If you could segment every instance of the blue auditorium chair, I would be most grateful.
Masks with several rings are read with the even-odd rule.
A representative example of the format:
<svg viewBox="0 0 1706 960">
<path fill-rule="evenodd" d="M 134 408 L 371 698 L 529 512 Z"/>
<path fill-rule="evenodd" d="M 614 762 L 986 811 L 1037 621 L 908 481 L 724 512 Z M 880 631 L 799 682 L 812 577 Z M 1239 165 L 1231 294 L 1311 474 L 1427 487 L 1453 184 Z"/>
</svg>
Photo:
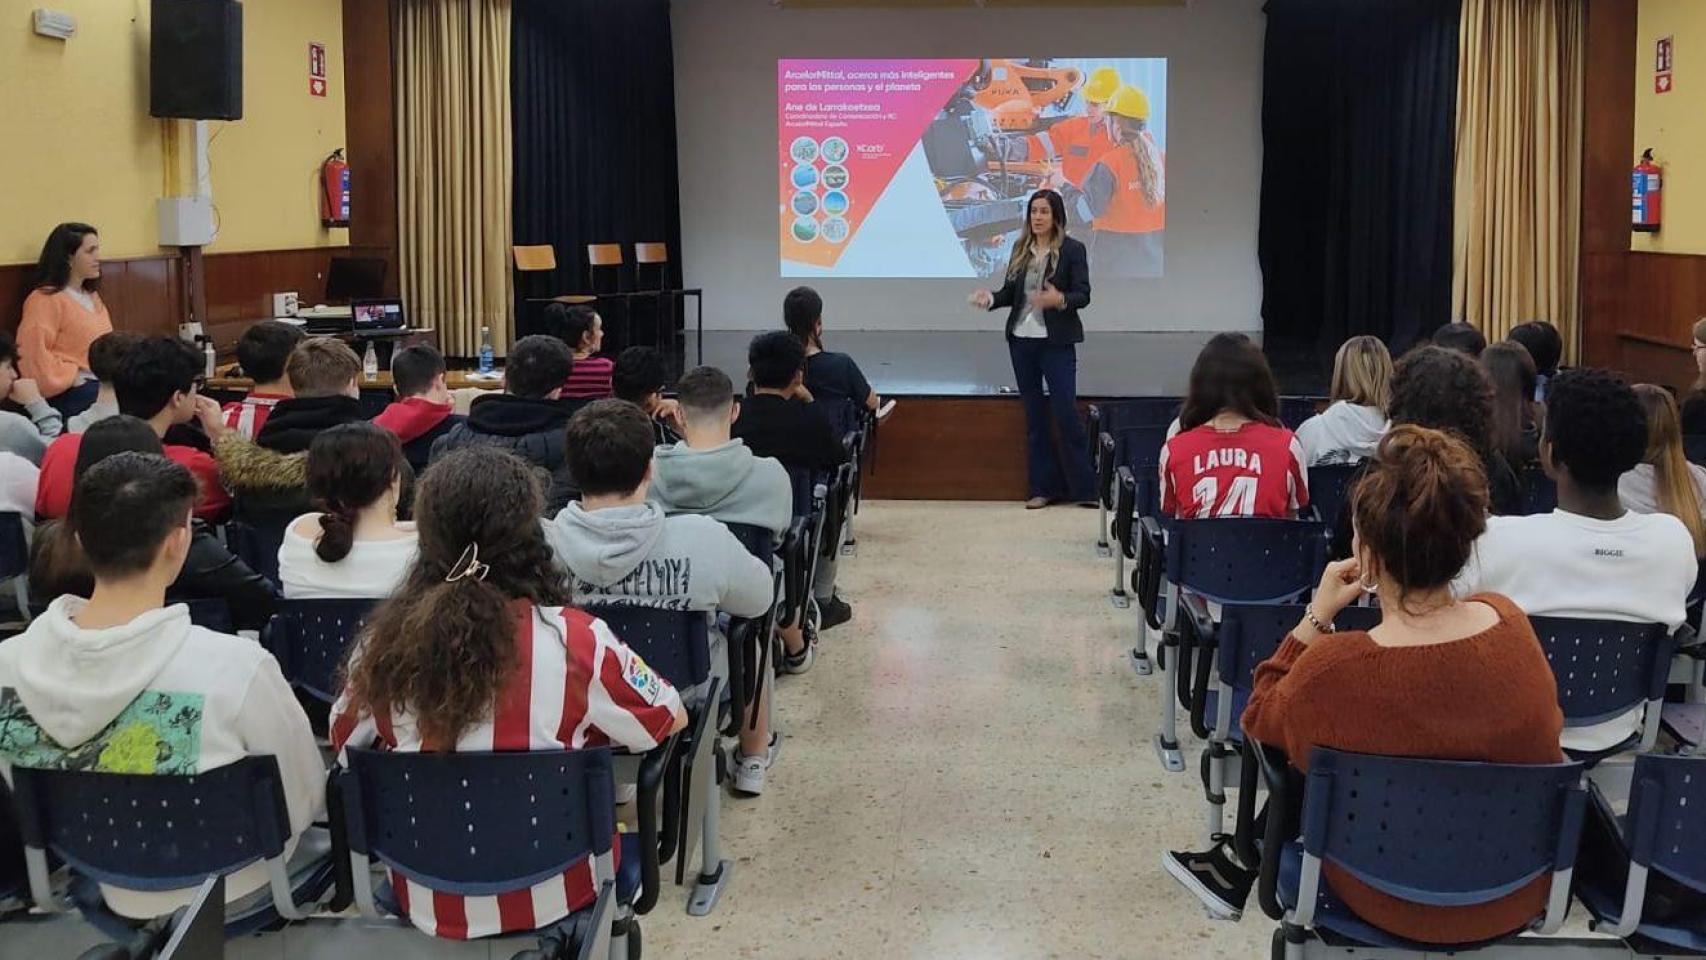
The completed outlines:
<svg viewBox="0 0 1706 960">
<path fill-rule="evenodd" d="M 1097 539 L 1096 544 L 1098 555 L 1106 557 L 1113 553 L 1108 541 L 1109 527 L 1109 513 L 1113 508 L 1116 463 L 1105 454 L 1103 435 L 1134 426 L 1158 426 L 1164 429 L 1178 416 L 1182 402 L 1179 397 L 1148 397 L 1123 400 L 1099 401 L 1088 405 L 1086 431 L 1090 444 L 1099 501 Z"/>
<path fill-rule="evenodd" d="M 1272 604 L 1292 602 L 1317 584 L 1327 559 L 1327 530 L 1317 521 L 1262 518 L 1228 518 L 1201 520 L 1144 521 L 1142 528 L 1150 556 L 1160 555 L 1161 568 L 1151 560 L 1142 577 L 1147 590 L 1163 577 L 1169 585 L 1161 655 L 1166 680 L 1161 727 L 1154 741 L 1165 770 L 1183 771 L 1184 765 L 1177 738 L 1177 705 L 1182 701 L 1188 706 L 1193 676 L 1189 660 L 1197 650 L 1211 648 L 1218 625 L 1213 606 L 1228 604 Z M 1145 596 L 1145 604 L 1156 604 L 1158 596 Z"/>
<path fill-rule="evenodd" d="M 1315 518 L 1326 524 L 1330 533 L 1335 527 L 1345 507 L 1350 481 L 1360 468 L 1360 463 L 1346 464 L 1330 464 L 1314 466 L 1308 469 L 1308 487 L 1311 510 Z M 1349 545 L 1343 545 L 1342 553 L 1349 554 Z"/>
<path fill-rule="evenodd" d="M 93 884 L 102 883 L 138 891 L 166 891 L 196 888 L 213 876 L 228 876 L 253 863 L 265 862 L 270 886 L 225 907 L 226 937 L 238 937 L 306 916 L 326 899 L 335 881 L 332 858 L 314 853 L 315 832 L 304 835 L 288 865 L 284 854 L 290 833 L 285 794 L 274 757 L 253 756 L 195 775 L 151 775 L 13 768 L 13 793 L 32 895 L 38 909 L 57 912 L 67 907 L 50 886 L 49 855 L 71 868 L 73 897 L 87 921 L 121 943 L 135 937 L 141 924 L 108 911 Z"/>
<path fill-rule="evenodd" d="M 1316 415 L 1327 402 L 1327 398 L 1308 396 L 1280 396 L 1279 401 L 1279 417 L 1282 423 L 1287 429 L 1295 432 L 1303 422 Z"/>
<path fill-rule="evenodd" d="M 1159 509 L 1159 465 L 1168 427 L 1161 425 L 1123 427 L 1101 435 L 1099 442 L 1103 448 L 1098 469 L 1112 469 L 1111 529 L 1116 545 L 1112 552 L 1114 563 L 1114 585 L 1110 593 L 1111 602 L 1118 609 L 1128 609 L 1129 597 L 1125 589 L 1125 562 L 1135 558 L 1130 528 L 1136 519 L 1158 515 Z"/>
<path fill-rule="evenodd" d="M 1612 720 L 1637 708 L 1644 708 L 1642 730 L 1619 745 L 1591 753 L 1571 751 L 1572 757 L 1592 765 L 1607 757 L 1630 749 L 1651 750 L 1657 741 L 1664 695 L 1677 638 L 1662 624 L 1541 616 L 1528 618 L 1554 673 L 1565 729 L 1585 727 Z"/>
<path fill-rule="evenodd" d="M 349 648 L 379 600 L 340 598 L 283 600 L 262 633 L 262 643 L 277 659 L 284 675 L 294 688 L 323 703 L 331 704 L 338 695 L 338 671 Z"/>
<path fill-rule="evenodd" d="M 1263 909 L 1281 922 L 1279 942 L 1286 958 L 1370 953 L 1370 948 L 1429 957 L 1469 950 L 1487 943 L 1439 945 L 1407 940 L 1376 927 L 1341 903 L 1322 874 L 1323 863 L 1331 863 L 1379 891 L 1408 903 L 1438 907 L 1468 906 L 1500 899 L 1543 877 L 1551 877 L 1546 910 L 1493 942 L 1530 932 L 1553 933 L 1565 919 L 1587 798 L 1581 763 L 1513 765 L 1372 756 L 1315 748 L 1299 806 L 1289 777 L 1270 756 L 1263 766 L 1271 792 L 1260 882 Z M 1301 829 L 1293 834 L 1280 810 L 1301 808 Z"/>
<path fill-rule="evenodd" d="M 1593 917 L 1595 929 L 1627 940 L 1640 956 L 1679 953 L 1706 954 L 1706 914 L 1691 914 L 1648 894 L 1653 874 L 1692 893 L 1697 900 L 1706 900 L 1706 830 L 1701 829 L 1701 811 L 1706 808 L 1706 758 L 1645 755 L 1636 757 L 1626 814 L 1622 815 L 1595 789 L 1591 830 L 1597 830 L 1613 847 L 1590 857 L 1591 840 L 1583 849 L 1583 870 L 1577 874 L 1578 896 Z"/>
<path fill-rule="evenodd" d="M 390 882 L 374 887 L 372 870 L 376 864 L 439 892 L 467 896 L 491 896 L 528 888 L 590 861 L 597 900 L 592 906 L 534 932 L 544 956 L 626 960 L 639 938 L 637 918 L 655 901 L 657 865 L 654 809 L 641 812 L 642 834 L 623 834 L 620 873 L 614 852 L 616 775 L 610 748 L 557 751 L 485 753 L 406 753 L 348 748 L 348 772 L 338 778 L 335 791 L 345 827 L 355 902 L 363 915 L 374 918 L 399 915 Z M 641 784 L 640 799 L 655 794 L 655 784 Z"/>
</svg>

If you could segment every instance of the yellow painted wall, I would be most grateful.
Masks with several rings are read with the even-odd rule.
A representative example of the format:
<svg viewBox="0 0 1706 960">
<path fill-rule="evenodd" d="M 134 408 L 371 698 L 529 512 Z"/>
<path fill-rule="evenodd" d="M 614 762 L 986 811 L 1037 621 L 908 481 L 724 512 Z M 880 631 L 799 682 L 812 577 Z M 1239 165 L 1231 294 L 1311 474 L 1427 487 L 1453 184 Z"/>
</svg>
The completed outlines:
<svg viewBox="0 0 1706 960">
<path fill-rule="evenodd" d="M 34 262 L 48 229 L 62 220 L 86 220 L 99 228 L 106 257 L 138 256 L 158 253 L 155 203 L 171 187 L 177 171 L 167 169 L 167 125 L 180 126 L 186 163 L 193 137 L 186 122 L 156 120 L 148 116 L 148 0 L 0 0 L 0 185 L 0 263 Z M 318 164 L 344 137 L 341 0 L 246 0 L 244 7 L 244 120 L 210 124 L 213 191 L 221 232 L 209 252 L 345 244 L 348 231 L 320 228 L 316 198 Z M 36 36 L 31 29 L 31 11 L 43 6 L 73 14 L 78 22 L 76 35 L 64 42 Z M 325 42 L 330 89 L 325 99 L 309 97 L 307 42 Z"/>
<path fill-rule="evenodd" d="M 1633 234 L 1633 250 L 1685 254 L 1706 254 L 1706 0 L 1640 0 L 1636 59 L 1635 142 L 1631 162 L 1650 146 L 1664 169 L 1663 228 L 1658 234 Z M 1654 93 L 1654 64 L 1656 41 L 1665 36 L 1674 37 L 1674 90 L 1664 94 Z"/>
</svg>

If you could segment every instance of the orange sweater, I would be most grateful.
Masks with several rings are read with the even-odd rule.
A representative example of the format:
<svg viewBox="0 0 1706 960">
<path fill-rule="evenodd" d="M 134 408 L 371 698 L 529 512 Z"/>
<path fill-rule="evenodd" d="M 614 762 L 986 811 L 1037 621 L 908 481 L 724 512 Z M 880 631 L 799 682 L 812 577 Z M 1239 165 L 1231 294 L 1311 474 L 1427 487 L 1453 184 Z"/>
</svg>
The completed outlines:
<svg viewBox="0 0 1706 960">
<path fill-rule="evenodd" d="M 92 341 L 113 330 L 109 314 L 98 294 L 93 294 L 94 310 L 87 309 L 68 293 L 40 288 L 29 294 L 24 304 L 17 339 L 20 358 L 20 375 L 37 381 L 44 396 L 58 396 L 76 383 L 79 371 L 88 369 L 88 351 Z"/>
<path fill-rule="evenodd" d="M 1313 746 L 1378 755 L 1517 764 L 1560 762 L 1561 715 L 1553 675 L 1526 615 L 1504 596 L 1486 594 L 1473 597 L 1496 608 L 1500 620 L 1485 632 L 1456 641 L 1423 647 L 1381 647 L 1366 632 L 1344 632 L 1317 639 L 1307 646 L 1290 636 L 1273 657 L 1258 668 L 1252 697 L 1242 718 L 1243 730 L 1257 741 L 1282 746 L 1295 766 L 1306 769 Z M 1544 911 L 1551 875 L 1544 875 L 1516 893 L 1486 904 L 1461 907 L 1425 907 L 1380 893 L 1328 861 L 1322 874 L 1338 898 L 1361 918 L 1395 935 L 1430 943 L 1466 943 L 1511 933 Z"/>
</svg>

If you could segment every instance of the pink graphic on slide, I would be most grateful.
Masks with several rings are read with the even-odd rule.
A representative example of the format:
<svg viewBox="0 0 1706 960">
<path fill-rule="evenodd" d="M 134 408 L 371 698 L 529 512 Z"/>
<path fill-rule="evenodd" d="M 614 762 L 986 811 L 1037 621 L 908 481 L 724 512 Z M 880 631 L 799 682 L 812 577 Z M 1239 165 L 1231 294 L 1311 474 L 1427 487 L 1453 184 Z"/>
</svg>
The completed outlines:
<svg viewBox="0 0 1706 960">
<path fill-rule="evenodd" d="M 935 116 L 980 65 L 976 59 L 921 59 L 917 60 L 782 60 L 778 62 L 778 134 L 780 235 L 782 260 L 831 268 Z"/>
</svg>

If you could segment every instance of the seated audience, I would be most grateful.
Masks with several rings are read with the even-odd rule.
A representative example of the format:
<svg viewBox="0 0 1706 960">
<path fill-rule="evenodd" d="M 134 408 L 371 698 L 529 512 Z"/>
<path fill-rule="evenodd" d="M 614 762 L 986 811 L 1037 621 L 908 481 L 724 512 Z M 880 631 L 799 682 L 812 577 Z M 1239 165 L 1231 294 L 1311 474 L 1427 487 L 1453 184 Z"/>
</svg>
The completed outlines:
<svg viewBox="0 0 1706 960">
<path fill-rule="evenodd" d="M 652 420 L 655 444 L 660 446 L 674 444 L 681 439 L 676 429 L 680 415 L 678 402 L 663 397 L 663 392 L 669 385 L 667 366 L 661 353 L 650 346 L 632 346 L 622 351 L 617 357 L 613 370 L 613 396 L 637 405 Z"/>
<path fill-rule="evenodd" d="M 228 403 L 224 406 L 225 424 L 243 438 L 253 440 L 265 425 L 274 408 L 282 401 L 291 399 L 295 394 L 286 373 L 287 364 L 297 346 L 306 338 L 296 326 L 277 320 L 262 320 L 251 325 L 239 339 L 236 348 L 238 364 L 242 374 L 254 382 L 243 400 Z"/>
<path fill-rule="evenodd" d="M 677 384 L 685 438 L 675 445 L 657 449 L 648 496 L 662 506 L 666 514 L 695 513 L 710 516 L 726 524 L 745 524 L 769 529 L 779 540 L 791 523 L 793 501 L 792 486 L 785 468 L 775 460 L 755 456 L 742 441 L 732 438 L 732 425 L 741 411 L 730 380 L 721 370 L 703 366 L 687 372 Z"/>
<path fill-rule="evenodd" d="M 776 459 L 793 475 L 809 478 L 847 463 L 850 455 L 824 414 L 822 404 L 800 399 L 806 355 L 800 341 L 789 333 L 778 331 L 757 335 L 749 346 L 749 371 L 755 392 L 741 403 L 739 416 L 732 428 L 732 436 L 743 441 L 755 456 Z M 820 559 L 813 590 L 819 606 L 821 629 L 829 629 L 848 621 L 853 616 L 849 603 L 834 595 L 839 549 Z M 810 505 L 794 502 L 795 514 L 808 513 Z M 784 633 L 797 633 L 801 627 L 797 624 Z M 793 648 L 803 648 L 803 639 L 798 639 Z"/>
<path fill-rule="evenodd" d="M 1706 554 L 1706 469 L 1687 461 L 1683 449 L 1677 404 L 1667 389 L 1643 383 L 1633 388 L 1646 414 L 1648 426 L 1647 445 L 1642 461 L 1618 479 L 1618 495 L 1624 507 L 1637 513 L 1666 513 L 1679 519 L 1689 531 L 1697 556 Z"/>
<path fill-rule="evenodd" d="M 1509 339 L 1522 345 L 1529 353 L 1536 367 L 1536 387 L 1533 399 L 1544 405 L 1547 384 L 1558 372 L 1563 352 L 1562 336 L 1554 325 L 1544 320 L 1535 320 L 1518 325 L 1510 331 Z"/>
<path fill-rule="evenodd" d="M 500 449 L 477 447 L 447 453 L 423 476 L 417 499 L 420 554 L 401 589 L 379 607 L 347 659 L 345 688 L 332 710 L 331 737 L 334 748 L 375 747 L 396 751 L 512 751 L 581 749 L 609 745 L 639 752 L 651 749 L 684 726 L 687 718 L 678 694 L 601 622 L 569 606 L 571 590 L 553 562 L 539 519 L 545 508 L 537 471 L 528 463 Z M 528 889 L 474 897 L 442 892 L 393 872 L 398 905 L 416 927 L 437 937 L 468 939 L 549 926 L 596 899 L 585 865 L 578 864 Z M 499 909 L 517 897 L 531 909 Z"/>
<path fill-rule="evenodd" d="M 287 454 L 305 452 L 319 431 L 336 425 L 365 420 L 361 404 L 358 379 L 362 361 L 348 345 L 332 337 L 315 337 L 301 341 L 289 354 L 284 366 L 292 396 L 277 401 L 256 431 L 253 440 L 263 448 Z"/>
<path fill-rule="evenodd" d="M 1558 374 L 1548 389 L 1548 410 L 1540 447 L 1541 465 L 1556 482 L 1558 508 L 1547 515 L 1492 517 L 1458 580 L 1458 595 L 1493 591 L 1509 598 L 1530 616 L 1574 617 L 1664 624 L 1673 630 L 1685 620 L 1685 604 L 1697 574 L 1695 545 L 1685 524 L 1667 513 L 1643 514 L 1627 510 L 1618 497 L 1618 479 L 1641 462 L 1649 442 L 1645 412 L 1631 388 L 1614 374 L 1580 367 Z M 1639 706 L 1623 716 L 1594 726 L 1566 729 L 1562 743 L 1568 750 L 1593 751 L 1614 747 L 1639 729 L 1642 712 Z"/>
<path fill-rule="evenodd" d="M 402 445 L 403 454 L 416 474 L 424 470 L 429 460 L 433 444 L 466 418 L 453 414 L 453 402 L 446 380 L 446 364 L 438 350 L 430 345 L 420 344 L 395 351 L 390 370 L 397 399 L 371 421 L 396 435 Z"/>
<path fill-rule="evenodd" d="M 1698 370 L 1698 376 L 1680 402 L 1681 432 L 1686 436 L 1706 435 L 1706 316 L 1701 316 L 1692 326 L 1692 354 Z"/>
<path fill-rule="evenodd" d="M 29 528 L 35 518 L 34 507 L 39 479 L 39 469 L 36 464 L 14 453 L 0 451 L 0 513 L 18 513 Z"/>
<path fill-rule="evenodd" d="M 1180 413 L 1179 432 L 1166 441 L 1160 457 L 1161 509 L 1164 514 L 1183 518 L 1240 517 L 1289 518 L 1308 505 L 1307 473 L 1302 449 L 1295 436 L 1279 422 L 1276 384 L 1261 349 L 1242 334 L 1217 334 L 1201 350 L 1190 374 L 1188 393 Z"/>
<path fill-rule="evenodd" d="M 568 419 L 583 403 L 561 399 L 562 386 L 568 378 L 573 361 L 569 348 L 558 338 L 536 334 L 517 341 L 509 352 L 504 369 L 504 394 L 488 394 L 473 400 L 467 420 L 456 424 L 432 445 L 431 464 L 456 451 L 478 445 L 496 446 L 515 454 L 549 474 L 546 508 L 552 515 L 580 494 L 568 465 L 564 437 Z"/>
<path fill-rule="evenodd" d="M 1368 754 L 1486 762 L 1547 764 L 1561 761 L 1558 737 L 1563 723 L 1550 666 L 1520 605 L 1491 591 L 1456 600 L 1450 587 L 1486 523 L 1487 493 L 1478 455 L 1458 439 L 1436 429 L 1395 425 L 1352 494 L 1356 538 L 1352 557 L 1328 565 L 1303 617 L 1276 653 L 1256 670 L 1254 691 L 1240 721 L 1246 737 L 1282 748 L 1293 766 L 1306 770 L 1315 746 Z M 1393 935 L 1430 943 L 1461 943 L 1496 938 L 1524 927 L 1545 908 L 1550 876 L 1542 876 L 1502 898 L 1469 906 L 1424 906 L 1377 891 L 1334 862 L 1326 863 L 1323 886 L 1360 918 Z M 1219 918 L 1239 918 L 1258 865 L 1240 863 L 1227 839 L 1205 853 L 1167 853 L 1162 864 Z M 1383 619 L 1372 631 L 1334 631 L 1333 618 L 1367 592 L 1380 596 Z"/>
<path fill-rule="evenodd" d="M 1295 433 L 1308 467 L 1326 464 L 1354 463 L 1372 456 L 1387 428 L 1387 414 L 1393 365 L 1387 346 L 1376 336 L 1357 336 L 1346 341 L 1336 354 L 1330 388 L 1331 402 L 1327 409 L 1303 422 Z"/>
<path fill-rule="evenodd" d="M 184 605 L 166 605 L 166 595 L 194 548 L 190 515 L 198 484 L 186 468 L 158 455 L 129 452 L 107 457 L 80 477 L 68 523 L 95 581 L 89 598 L 62 595 L 21 635 L 0 645 L 0 757 L 13 766 L 128 774 L 187 775 L 213 770 L 255 754 L 275 757 L 283 784 L 291 849 L 323 807 L 325 769 L 306 717 L 272 656 L 257 643 L 194 626 Z M 163 915 L 190 902 L 197 890 L 129 890 L 101 884 L 105 904 L 121 916 L 142 919 Z M 224 878 L 227 901 L 267 887 L 267 866 L 256 862 Z"/>
<path fill-rule="evenodd" d="M 1477 359 L 1486 347 L 1485 337 L 1479 329 L 1470 324 L 1459 321 L 1446 324 L 1436 329 L 1431 339 L 1433 345 L 1457 351 L 1468 356 L 1472 360 Z"/>
<path fill-rule="evenodd" d="M 172 426 L 183 425 L 196 418 L 199 404 L 217 409 L 215 402 L 198 394 L 205 359 L 192 346 L 174 337 L 158 336 L 141 339 L 130 352 L 115 378 L 114 389 L 121 413 L 146 421 L 162 439 Z M 73 489 L 75 466 L 84 434 L 65 434 L 56 439 L 44 455 L 36 506 L 37 516 L 46 519 L 65 517 Z M 164 445 L 164 456 L 187 467 L 195 478 L 199 489 L 195 517 L 219 523 L 229 511 L 231 500 L 221 482 L 219 466 L 209 454 L 190 446 L 168 443 Z"/>
<path fill-rule="evenodd" d="M 1494 452 L 1519 474 L 1538 461 L 1540 406 L 1533 398 L 1537 389 L 1537 376 L 1535 363 L 1525 348 L 1510 340 L 1489 345 L 1482 353 L 1479 362 L 1494 390 L 1490 433 Z"/>
<path fill-rule="evenodd" d="M 575 598 L 581 603 L 625 603 L 755 618 L 767 613 L 773 601 L 773 578 L 769 567 L 749 553 L 728 529 L 712 518 L 689 514 L 666 517 L 660 506 L 645 499 L 652 473 L 653 449 L 647 418 L 630 403 L 610 400 L 595 402 L 575 414 L 567 429 L 571 467 L 582 486 L 582 500 L 568 505 L 544 525 L 554 553 L 569 574 Z M 734 790 L 745 795 L 759 795 L 775 748 L 766 708 L 758 707 L 756 724 L 742 724 L 740 752 L 735 761 Z M 720 633 L 713 631 L 714 659 L 725 666 L 728 653 Z"/>
<path fill-rule="evenodd" d="M 73 416 L 87 408 L 99 390 L 90 371 L 89 348 L 95 339 L 113 330 L 110 316 L 97 290 L 101 273 L 99 236 L 92 225 L 70 222 L 57 225 L 44 242 L 31 291 L 24 301 L 17 336 L 20 374 L 36 382 L 42 393 L 63 416 Z"/>
<path fill-rule="evenodd" d="M 101 336 L 92 343 L 89 350 L 90 371 L 99 383 L 94 403 L 82 412 L 66 420 L 65 433 L 82 433 L 95 423 L 119 414 L 114 384 L 119 368 L 136 344 L 143 339 L 141 335 L 122 331 L 114 331 Z"/>
<path fill-rule="evenodd" d="M 881 399 L 865 378 L 857 364 L 848 354 L 826 351 L 823 344 L 823 300 L 813 288 L 802 286 L 791 290 L 784 299 L 784 317 L 786 328 L 799 339 L 806 349 L 807 361 L 804 385 L 816 401 L 822 403 L 838 433 L 845 433 L 857 428 L 859 413 L 864 410 L 877 411 L 881 405 Z"/>
<path fill-rule="evenodd" d="M 357 422 L 329 428 L 316 437 L 308 451 L 306 485 L 315 511 L 297 519 L 287 527 L 279 553 L 279 574 L 284 596 L 289 599 L 376 598 L 390 597 L 405 578 L 418 550 L 414 524 L 398 522 L 398 506 L 406 465 L 396 436 L 376 425 Z"/>
<path fill-rule="evenodd" d="M 563 386 L 562 396 L 569 399 L 586 400 L 612 397 L 612 378 L 614 363 L 610 358 L 600 355 L 603 340 L 602 319 L 590 306 L 553 303 L 546 307 L 545 320 L 548 330 L 570 347 L 573 353 L 572 369 Z"/>
<path fill-rule="evenodd" d="M 45 401 L 35 381 L 20 376 L 16 365 L 18 357 L 16 343 L 6 334 L 0 331 L 0 399 L 7 400 L 25 410 L 25 415 L 0 409 L 0 451 L 13 453 L 39 464 L 50 440 L 63 432 L 64 423 L 60 413 Z"/>
<path fill-rule="evenodd" d="M 1483 369 L 1465 353 L 1436 346 L 1420 346 L 1406 353 L 1395 365 L 1392 402 L 1389 412 L 1393 426 L 1406 423 L 1451 432 L 1477 452 L 1488 480 L 1490 509 L 1495 516 L 1520 512 L 1522 496 L 1521 480 L 1515 470 L 1495 449 L 1491 433 L 1494 390 Z"/>
<path fill-rule="evenodd" d="M 270 582 L 233 554 L 204 520 L 193 521 L 191 543 L 180 575 L 167 589 L 167 601 L 222 600 L 228 609 L 233 630 L 261 630 L 274 611 L 278 593 Z M 45 602 L 62 595 L 89 596 L 94 586 L 93 574 L 68 522 L 55 520 L 43 524 L 32 541 L 29 574 L 30 592 L 37 601 Z M 76 455 L 73 489 L 93 466 L 118 453 L 142 453 L 162 456 L 162 442 L 149 424 L 132 416 L 120 415 L 102 421 L 87 431 Z"/>
</svg>

